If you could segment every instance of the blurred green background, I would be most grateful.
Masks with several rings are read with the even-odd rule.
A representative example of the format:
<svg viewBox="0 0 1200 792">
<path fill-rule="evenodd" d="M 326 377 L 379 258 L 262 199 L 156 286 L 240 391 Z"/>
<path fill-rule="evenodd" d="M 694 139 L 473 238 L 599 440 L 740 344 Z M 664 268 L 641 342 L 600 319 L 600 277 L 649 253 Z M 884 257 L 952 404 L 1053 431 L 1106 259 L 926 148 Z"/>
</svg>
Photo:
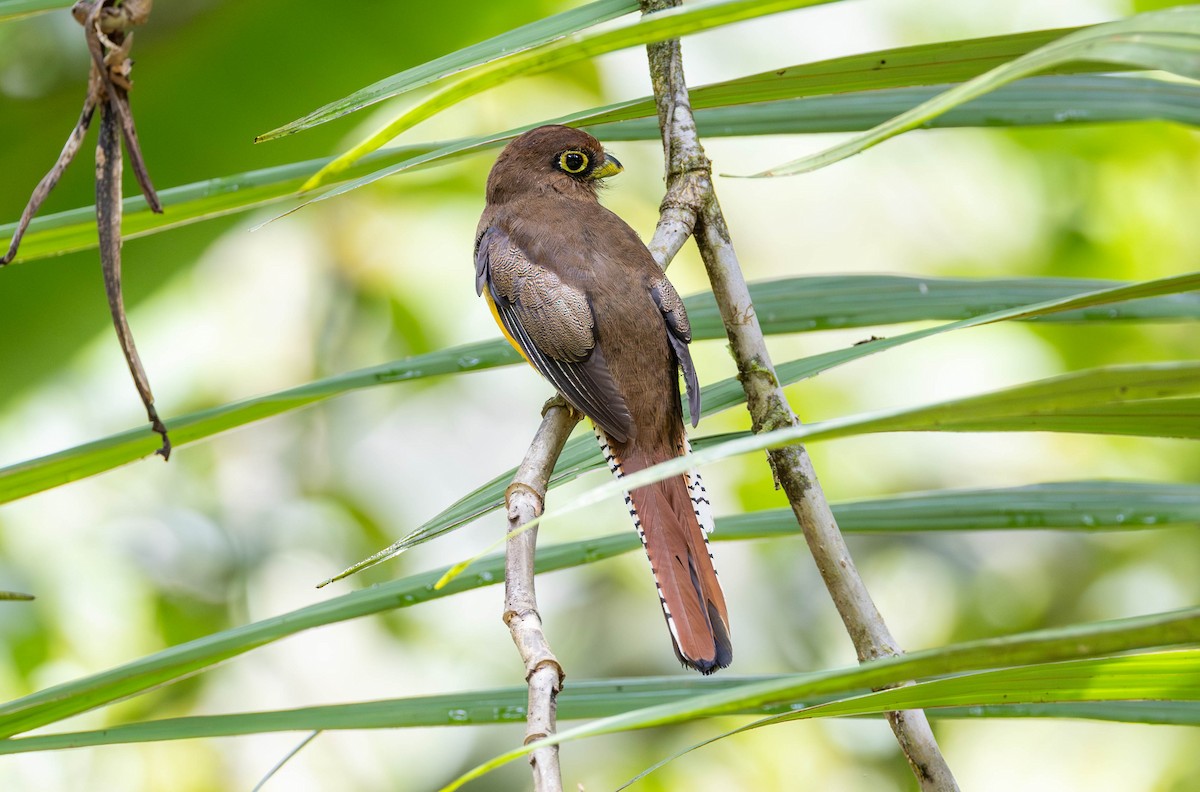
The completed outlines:
<svg viewBox="0 0 1200 792">
<path fill-rule="evenodd" d="M 168 466 L 152 459 L 0 508 L 0 588 L 36 593 L 35 603 L 0 603 L 0 695 L 6 700 L 185 640 L 479 552 L 503 530 L 497 515 L 321 592 L 313 585 L 394 539 L 521 458 L 549 389 L 525 367 L 364 391 L 179 450 Z M 1200 135 L 1167 123 L 1042 130 L 917 132 L 813 175 L 773 181 L 717 180 L 747 278 L 855 272 L 1146 279 L 1194 270 L 1200 249 Z M 495 336 L 491 318 L 473 296 L 470 249 L 491 154 L 385 181 L 248 233 L 273 212 L 239 215 L 125 243 L 125 290 L 132 325 L 164 417 L 431 349 Z M 370 1 L 346 4 L 183 0 L 160 4 L 136 40 L 133 103 L 147 163 L 159 189 L 339 152 L 388 117 L 388 105 L 258 147 L 253 136 L 399 70 L 564 8 L 555 2 L 423 4 Z M 894 633 L 909 650 L 1046 626 L 1193 606 L 1200 595 L 1200 539 L 1191 528 L 1096 536 L 1044 532 L 851 538 L 851 548 Z M 173 686 L 71 721 L 79 730 L 135 718 L 289 707 L 518 684 L 522 670 L 500 618 L 501 590 L 492 587 L 405 611 L 305 633 Z M 144 416 L 113 337 L 94 250 L 0 269 L 0 466 L 140 425 Z M 951 334 L 846 367 L 788 390 L 804 420 L 959 396 L 1088 366 L 1195 356 L 1194 324 L 1128 326 L 1002 326 Z M 811 448 L 827 494 L 840 501 L 924 489 L 1012 485 L 1087 477 L 1196 482 L 1200 455 L 1185 441 L 1036 435 L 870 436 Z M 1111 0 L 971 4 L 883 1 L 833 4 L 685 39 L 685 61 L 692 84 L 882 47 L 1103 21 L 1150 7 Z M 1197 733 L 1183 728 L 1008 720 L 939 723 L 937 735 L 965 790 L 1186 790 L 1200 788 Z M 727 739 L 648 777 L 637 789 L 909 789 L 912 779 L 882 721 L 804 722 Z M 717 547 L 738 645 L 735 674 L 777 673 L 852 664 L 854 654 L 800 538 Z M 0 26 L 0 220 L 15 219 L 79 114 L 88 60 L 77 25 L 62 11 Z M 630 556 L 538 581 L 548 636 L 572 678 L 677 673 L 642 557 Z M 7 790 L 248 790 L 300 737 L 266 736 L 12 756 L 0 760 L 0 788 Z M 323 734 L 267 787 L 292 790 L 427 789 L 520 740 L 520 726 Z M 405 142 L 480 134 L 650 92 L 641 49 L 504 86 L 414 130 Z M 565 780 L 604 789 L 713 731 L 710 725 L 599 739 L 564 750 Z M 661 146 L 651 142 L 615 146 L 627 170 L 604 197 L 609 205 L 648 238 L 662 189 Z M 761 457 L 714 464 L 705 476 L 719 514 L 781 505 Z M 829 143 L 827 137 L 777 137 L 709 144 L 718 173 L 750 173 Z M 617 503 L 546 525 L 544 543 L 628 529 Z M 92 138 L 43 210 L 47 213 L 92 203 Z M 776 362 L 869 338 L 865 329 L 771 339 Z M 694 353 L 704 383 L 734 373 L 723 343 L 703 342 Z M 690 247 L 670 269 L 681 293 L 704 289 L 703 271 Z M 474 785 L 479 789 L 524 788 L 528 771 L 518 763 Z M 746 428 L 733 410 L 703 422 L 700 434 Z M 597 482 L 594 477 L 555 493 L 550 504 Z"/>
</svg>

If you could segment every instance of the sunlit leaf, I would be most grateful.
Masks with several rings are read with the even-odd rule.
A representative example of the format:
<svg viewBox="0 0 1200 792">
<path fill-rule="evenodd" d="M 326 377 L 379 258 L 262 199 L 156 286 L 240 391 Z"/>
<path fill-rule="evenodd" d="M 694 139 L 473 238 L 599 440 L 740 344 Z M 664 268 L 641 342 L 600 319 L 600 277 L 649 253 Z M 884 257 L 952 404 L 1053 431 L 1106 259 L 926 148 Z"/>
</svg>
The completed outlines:
<svg viewBox="0 0 1200 792">
<path fill-rule="evenodd" d="M 701 717 L 736 712 L 745 708 L 786 702 L 798 706 L 817 697 L 847 691 L 884 688 L 911 680 L 971 671 L 1102 656 L 1127 651 L 1192 644 L 1200 639 L 1200 609 L 1155 616 L 1046 630 L 1011 637 L 957 645 L 865 662 L 856 668 L 812 673 L 740 686 L 683 701 L 650 707 L 602 719 L 557 734 L 503 754 L 467 772 L 442 789 L 447 792 L 502 765 L 544 746 L 600 735 L 683 722 Z"/>
<path fill-rule="evenodd" d="M 1200 362 L 1184 361 L 1102 368 L 1079 372 L 966 398 L 932 404 L 852 416 L 733 437 L 694 450 L 691 454 L 665 461 L 584 492 L 566 504 L 556 506 L 552 513 L 557 518 L 647 485 L 721 459 L 798 443 L 882 432 L 965 432 L 1048 431 L 1200 439 Z M 418 538 L 411 535 L 367 560 L 375 564 L 415 543 Z M 478 557 L 459 562 L 437 583 L 439 587 L 470 568 Z M 525 530 L 543 521 L 545 514 L 524 523 Z M 359 562 L 351 570 L 363 569 L 368 562 Z"/>
<path fill-rule="evenodd" d="M 885 89 L 940 85 L 970 79 L 1076 30 L 1068 28 L 1027 32 L 992 37 L 947 41 L 875 51 L 785 67 L 717 83 L 690 87 L 689 98 L 693 110 L 748 105 L 782 100 L 857 93 L 873 93 Z M 588 124 L 599 124 L 655 116 L 653 96 L 611 106 L 613 107 L 590 116 Z M 1104 68 L 1098 65 L 1078 63 L 1062 67 L 1065 73 L 1077 73 Z"/>
<path fill-rule="evenodd" d="M 468 575 L 460 576 L 442 590 L 432 588 L 448 569 L 438 569 L 329 599 L 310 606 L 181 644 L 101 673 L 58 685 L 0 706 L 0 735 L 12 736 L 112 702 L 202 670 L 228 658 L 309 629 L 421 603 L 503 581 L 504 559 L 498 555 L 479 561 Z M 1042 522 L 1044 527 L 1075 527 L 1090 520 L 1099 528 L 1106 519 L 1112 527 L 1137 528 L 1142 516 L 1154 515 L 1160 525 L 1195 521 L 1200 504 L 1195 486 L 1094 482 L 1077 482 L 990 492 L 949 492 L 889 500 L 897 506 L 891 511 L 884 500 L 834 506 L 845 531 L 920 530 L 926 523 L 941 525 L 956 511 L 964 515 L 959 523 L 963 530 L 1001 528 L 1013 513 Z M 563 544 L 539 546 L 535 568 L 541 573 L 587 564 L 641 548 L 633 530 L 619 534 Z M 797 529 L 789 510 L 719 517 L 713 539 L 728 541 L 796 535 Z M 1077 494 L 1081 499 L 1073 508 L 1062 503 Z M 897 515 L 892 524 L 880 512 Z"/>
<path fill-rule="evenodd" d="M 49 11 L 71 8 L 72 3 L 62 0 L 0 0 L 0 22 L 5 22 Z"/>
<path fill-rule="evenodd" d="M 0 755 L 94 746 L 259 734 L 266 732 L 480 725 L 524 722 L 529 692 L 526 686 L 439 695 L 297 708 L 282 710 L 170 718 L 110 726 L 101 730 L 42 735 L 0 740 Z M 752 683 L 783 679 L 781 675 L 773 677 L 694 678 L 677 676 L 602 680 L 573 680 L 557 696 L 558 721 L 608 717 L 647 707 L 691 699 L 697 696 Z M 1200 725 L 1200 704 L 1193 701 L 1106 701 L 940 707 L 926 713 L 931 718 L 1055 718 L 1088 719 L 1147 724 Z M 768 704 L 726 713 L 741 715 L 775 714 L 793 710 L 791 704 Z"/>
<path fill-rule="evenodd" d="M 638 10 L 638 0 L 599 0 L 508 31 L 502 34 L 388 77 L 339 100 L 329 103 L 297 120 L 259 136 L 256 140 L 260 142 L 296 133 L 343 116 L 477 65 L 540 45 L 586 28 Z"/>
<path fill-rule="evenodd" d="M 645 485 L 724 458 L 795 443 L 847 437 L 867 433 L 936 431 L 941 432 L 1052 431 L 1200 439 L 1200 362 L 1175 362 L 1108 367 L 1078 372 L 961 399 L 835 419 L 736 438 L 698 450 L 685 458 L 672 459 L 585 492 L 569 503 L 555 507 L 554 515 L 569 513 Z"/>
<path fill-rule="evenodd" d="M 946 332 L 1012 319 L 1046 319 L 1058 313 L 1093 312 L 1109 302 L 1115 303 L 1128 297 L 1191 291 L 1200 286 L 1200 273 L 1046 301 L 1033 305 L 992 312 L 953 323 L 914 331 L 779 364 L 775 371 L 781 385 L 788 385 L 866 356 Z M 501 505 L 505 489 L 515 473 L 514 467 L 467 495 L 420 527 L 383 550 L 345 570 L 344 575 L 363 569 L 431 539 Z M 561 454 L 562 466 L 556 466 L 551 486 L 573 479 L 579 474 L 600 464 L 597 447 L 590 435 L 569 440 Z M 731 378 L 703 388 L 703 414 L 710 414 L 743 403 L 746 396 L 739 380 Z M 697 438 L 692 442 L 696 451 L 702 451 L 711 444 L 704 438 Z M 896 305 L 904 303 L 904 289 L 895 289 Z M 920 282 L 911 285 L 921 292 Z"/>
<path fill-rule="evenodd" d="M 1021 126 L 1159 119 L 1200 125 L 1200 87 L 1161 80 L 1129 77 L 1086 76 L 1080 77 L 1033 77 L 1005 87 L 934 118 L 925 127 Z M 939 94 L 946 86 L 922 86 L 847 93 L 700 109 L 695 113 L 699 131 L 704 137 L 862 131 Z M 124 200 L 124 238 L 134 238 L 295 199 L 302 183 L 333 159 L 323 158 L 214 179 L 159 192 L 167 211 L 163 215 L 151 213 L 141 197 Z M 467 156 L 500 146 L 534 124 L 482 137 L 384 149 L 368 156 L 342 174 L 346 184 L 318 197 L 327 198 L 391 175 L 456 162 Z M 94 208 L 87 206 L 33 219 L 16 262 L 93 248 L 96 243 Z M 608 142 L 657 139 L 659 134 L 651 103 L 642 100 L 637 113 L 623 105 L 577 113 L 550 121 L 584 126 L 589 132 Z M 0 244 L 11 236 L 15 224 L 0 225 Z M 724 99 L 735 100 L 722 83 L 713 86 Z M 629 116 L 632 120 L 599 123 L 597 119 Z M 805 91 L 810 87 L 797 82 L 793 86 Z"/>
<path fill-rule="evenodd" d="M 968 674 L 867 694 L 847 700 L 820 705 L 780 717 L 780 721 L 798 719 L 947 706 L 973 706 L 1027 703 L 1138 700 L 1200 701 L 1200 650 L 1191 649 L 1140 655 L 1052 663 Z"/>
<path fill-rule="evenodd" d="M 613 51 L 712 29 L 737 22 L 833 1 L 829 0 L 700 0 L 694 3 L 657 12 L 612 29 L 574 34 L 541 46 L 481 65 L 456 82 L 419 101 L 365 140 L 337 158 L 305 183 L 303 189 L 310 190 L 322 185 L 365 155 L 381 147 L 401 133 L 468 98 L 519 76 L 530 76 Z"/>
<path fill-rule="evenodd" d="M 1062 311 L 1072 319 L 1179 319 L 1198 316 L 1200 299 L 1180 293 L 1200 287 L 1199 275 L 1095 291 L 1079 297 L 1078 290 L 1107 282 L 1067 280 L 1043 283 L 1015 280 L 982 282 L 866 276 L 864 281 L 822 278 L 775 281 L 752 287 L 752 297 L 764 300 L 763 326 L 767 333 L 957 316 L 1003 304 L 1020 305 L 1023 300 L 1051 296 L 1038 310 L 1024 306 L 844 349 L 780 365 L 782 382 L 793 382 L 831 367 L 940 332 L 1008 318 L 1035 318 Z M 308 384 L 165 420 L 178 447 L 257 420 L 300 408 L 340 394 L 367 387 L 518 363 L 520 358 L 505 341 L 499 339 L 466 345 L 319 380 Z M 0 469 L 0 504 L 114 468 L 152 454 L 157 445 L 156 436 L 142 427 Z M 739 383 L 732 379 L 705 388 L 705 409 L 708 413 L 740 404 L 745 397 Z M 708 297 L 688 300 L 689 312 L 695 306 L 694 334 L 698 338 L 716 338 L 724 334 Z M 478 504 L 464 506 L 469 517 L 477 513 Z M 1161 299 L 1127 304 L 1128 299 L 1147 297 Z M 565 455 L 581 453 L 570 442 Z M 855 308 L 857 300 L 876 309 Z"/>
<path fill-rule="evenodd" d="M 1072 61 L 1083 60 L 1151 70 L 1160 70 L 1200 80 L 1200 7 L 1182 6 L 1138 15 L 1125 19 L 1079 30 L 966 82 L 862 134 L 822 151 L 756 174 L 760 177 L 798 174 L 830 165 L 920 125 L 948 110 L 1014 81 Z"/>
<path fill-rule="evenodd" d="M 670 761 L 698 748 L 745 731 L 792 721 L 824 717 L 878 715 L 892 711 L 919 709 L 935 712 L 940 708 L 954 708 L 960 712 L 978 711 L 987 706 L 1001 711 L 1013 705 L 1031 705 L 1047 708 L 1055 705 L 1084 703 L 1103 707 L 1109 719 L 1134 712 L 1123 712 L 1116 704 L 1171 703 L 1176 718 L 1195 719 L 1200 713 L 1200 650 L 1192 649 L 1106 658 L 1053 662 L 965 674 L 896 687 L 827 702 L 816 702 L 790 712 L 780 713 L 698 743 L 662 761 L 635 778 L 641 778 Z"/>
<path fill-rule="evenodd" d="M 207 180 L 157 192 L 165 210 L 162 214 L 152 213 L 141 195 L 123 200 L 123 239 L 131 239 L 272 204 L 296 195 L 303 181 L 331 160 L 323 158 Z M 36 217 L 31 223 L 14 263 L 73 252 L 96 247 L 95 206 L 87 206 L 50 215 Z M 366 174 L 377 168 L 428 153 L 431 146 L 416 145 L 389 149 L 373 154 L 346 172 Z M 6 245 L 16 226 L 15 222 L 0 226 L 0 242 Z"/>
</svg>

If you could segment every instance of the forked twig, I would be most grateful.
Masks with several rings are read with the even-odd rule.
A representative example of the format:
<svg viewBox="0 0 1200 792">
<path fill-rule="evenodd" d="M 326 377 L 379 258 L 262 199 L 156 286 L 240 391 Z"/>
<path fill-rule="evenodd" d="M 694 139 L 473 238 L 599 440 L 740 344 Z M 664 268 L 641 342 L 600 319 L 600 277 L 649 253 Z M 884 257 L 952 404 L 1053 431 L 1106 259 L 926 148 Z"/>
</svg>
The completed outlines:
<svg viewBox="0 0 1200 792">
<path fill-rule="evenodd" d="M 73 17 L 82 25 L 92 60 L 83 110 L 54 165 L 37 185 L 18 222 L 6 254 L 0 258 L 0 267 L 13 261 L 30 222 L 79 150 L 96 110 L 100 108 L 100 127 L 96 155 L 96 211 L 100 253 L 107 297 L 118 339 L 152 427 L 162 438 L 162 446 L 154 452 L 167 459 L 172 448 L 167 431 L 157 413 L 150 385 L 128 324 L 121 290 L 122 137 L 138 182 L 151 210 L 160 214 L 163 209 L 145 165 L 128 99 L 132 62 L 129 58 L 133 37 L 131 29 L 147 21 L 153 0 L 79 0 L 72 8 Z"/>
<path fill-rule="evenodd" d="M 98 92 L 90 78 L 83 108 L 79 120 L 69 136 L 57 160 L 35 188 L 16 226 L 8 250 L 0 259 L 0 266 L 6 265 L 14 259 L 29 224 L 50 192 L 54 189 L 65 170 L 75 156 L 86 134 L 95 111 Z"/>
<path fill-rule="evenodd" d="M 84 27 L 85 36 L 92 59 L 92 75 L 98 75 L 102 85 L 102 95 L 107 99 L 105 107 L 118 118 L 137 181 L 152 211 L 162 213 L 162 207 L 146 168 L 129 103 L 128 90 L 132 87 L 129 79 L 132 63 L 128 56 L 132 45 L 132 34 L 128 30 L 147 21 L 153 0 L 124 0 L 118 8 L 107 4 L 116 0 L 79 0 L 71 10 Z M 84 18 L 80 19 L 85 10 L 90 8 Z"/>
</svg>

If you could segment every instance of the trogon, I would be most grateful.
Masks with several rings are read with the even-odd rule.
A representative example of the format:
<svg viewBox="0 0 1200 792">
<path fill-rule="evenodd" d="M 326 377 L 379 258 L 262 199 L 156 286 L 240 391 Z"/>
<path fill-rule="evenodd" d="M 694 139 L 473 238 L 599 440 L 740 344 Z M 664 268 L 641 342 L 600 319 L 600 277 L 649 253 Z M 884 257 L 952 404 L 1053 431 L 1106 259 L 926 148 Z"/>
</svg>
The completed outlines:
<svg viewBox="0 0 1200 792">
<path fill-rule="evenodd" d="M 486 203 L 475 240 L 476 285 L 510 343 L 579 411 L 590 418 L 612 473 L 619 478 L 688 452 L 680 395 L 679 372 L 682 368 L 694 427 L 700 413 L 700 393 L 688 346 L 692 335 L 683 302 L 634 230 L 597 200 L 601 180 L 620 172 L 623 167 L 594 137 L 580 130 L 550 125 L 528 131 L 511 142 L 498 157 L 487 180 Z M 728 614 L 706 537 L 713 525 L 706 492 L 697 473 L 691 472 L 627 492 L 625 500 L 648 555 L 677 656 L 685 664 L 707 675 L 730 664 L 732 656 Z"/>
</svg>

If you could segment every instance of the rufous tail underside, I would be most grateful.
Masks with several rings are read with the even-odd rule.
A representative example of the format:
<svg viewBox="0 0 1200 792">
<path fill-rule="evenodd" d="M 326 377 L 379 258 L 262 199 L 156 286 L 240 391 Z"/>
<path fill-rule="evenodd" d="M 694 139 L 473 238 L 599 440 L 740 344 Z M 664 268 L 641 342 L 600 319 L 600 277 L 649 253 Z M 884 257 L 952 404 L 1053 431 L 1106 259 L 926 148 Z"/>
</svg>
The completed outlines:
<svg viewBox="0 0 1200 792">
<path fill-rule="evenodd" d="M 625 502 L 649 558 L 664 613 L 679 660 L 706 675 L 729 665 L 732 659 L 732 646 L 726 605 L 709 548 L 707 534 L 713 530 L 713 519 L 707 493 L 697 471 L 689 471 L 686 475 L 672 477 L 625 493 Z M 688 453 L 691 449 L 681 427 L 679 444 L 674 455 L 660 454 L 661 458 L 653 458 L 631 443 L 622 444 L 611 441 L 600 427 L 596 426 L 595 432 L 605 458 L 614 476 L 619 479 L 670 458 Z"/>
</svg>

